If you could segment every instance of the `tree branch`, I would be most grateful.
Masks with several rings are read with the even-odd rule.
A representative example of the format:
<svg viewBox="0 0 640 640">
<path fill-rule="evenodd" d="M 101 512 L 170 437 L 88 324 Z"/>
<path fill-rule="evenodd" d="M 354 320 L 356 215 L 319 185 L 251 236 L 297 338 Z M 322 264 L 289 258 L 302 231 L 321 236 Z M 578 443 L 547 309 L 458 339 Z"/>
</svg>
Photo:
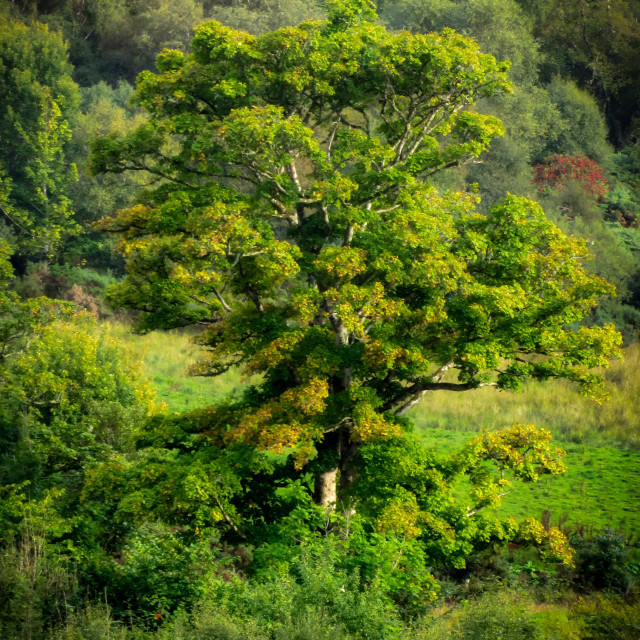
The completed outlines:
<svg viewBox="0 0 640 640">
<path fill-rule="evenodd" d="M 470 517 L 477 514 L 477 513 L 487 505 L 480 505 L 482 506 L 477 506 L 473 508 L 472 509 L 468 508 L 467 509 L 466 517 Z M 511 491 L 507 491 L 496 496 L 498 498 L 504 497 L 504 496 L 509 494 L 510 492 Z"/>
<path fill-rule="evenodd" d="M 229 313 L 233 311 L 233 310 L 226 302 L 216 288 L 213 288 L 213 290 L 214 294 L 222 306 L 225 311 L 229 312 Z"/>
<path fill-rule="evenodd" d="M 488 386 L 497 386 L 496 382 L 486 383 L 452 383 L 433 380 L 417 382 L 406 388 L 395 397 L 387 401 L 383 407 L 383 412 L 393 410 L 396 414 L 401 415 L 405 413 L 418 403 L 424 394 L 428 391 L 436 391 L 443 390 L 455 392 L 461 392 Z"/>
</svg>

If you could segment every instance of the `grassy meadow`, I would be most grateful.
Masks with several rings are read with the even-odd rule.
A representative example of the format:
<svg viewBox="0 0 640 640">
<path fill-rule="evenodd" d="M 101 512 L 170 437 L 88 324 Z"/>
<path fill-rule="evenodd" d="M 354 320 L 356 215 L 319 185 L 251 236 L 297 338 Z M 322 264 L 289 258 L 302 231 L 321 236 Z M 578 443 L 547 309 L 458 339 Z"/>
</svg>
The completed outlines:
<svg viewBox="0 0 640 640">
<path fill-rule="evenodd" d="M 556 443 L 567 451 L 567 472 L 558 476 L 544 476 L 536 484 L 514 483 L 511 493 L 503 498 L 502 512 L 520 519 L 532 515 L 539 519 L 543 518 L 546 510 L 551 526 L 560 526 L 566 533 L 580 530 L 586 533 L 612 528 L 623 532 L 637 542 L 640 529 L 640 451 L 624 448 L 588 445 L 561 441 L 558 436 Z M 417 431 L 425 445 L 445 452 L 460 449 L 475 433 L 425 428 Z M 461 487 L 460 498 L 469 494 Z"/>
<path fill-rule="evenodd" d="M 626 349 L 623 360 L 613 362 L 605 373 L 608 401 L 599 404 L 579 394 L 575 385 L 563 380 L 529 384 L 520 392 L 500 391 L 487 387 L 463 393 L 433 392 L 412 412 L 412 419 L 419 428 L 476 433 L 485 429 L 493 430 L 517 423 L 532 424 L 550 429 L 558 440 L 593 446 L 611 446 L 640 448 L 640 344 Z"/>
<path fill-rule="evenodd" d="M 214 378 L 190 376 L 188 371 L 190 366 L 196 363 L 203 353 L 203 348 L 192 343 L 191 338 L 195 333 L 182 330 L 158 331 L 143 335 L 133 334 L 129 325 L 124 323 L 106 323 L 105 328 L 109 334 L 121 340 L 137 359 L 141 361 L 145 372 L 157 390 L 158 399 L 166 403 L 169 411 L 182 412 L 205 406 L 240 391 L 247 382 L 237 370 L 230 371 L 223 376 Z"/>
<path fill-rule="evenodd" d="M 586 532 L 612 527 L 636 538 L 640 531 L 640 370 L 640 345 L 627 348 L 624 361 L 614 362 L 606 373 L 609 401 L 600 405 L 578 394 L 574 386 L 566 382 L 532 383 L 519 393 L 503 392 L 488 388 L 462 393 L 434 392 L 412 411 L 411 417 L 424 444 L 446 452 L 458 449 L 484 429 L 492 430 L 518 423 L 532 424 L 550 429 L 557 443 L 567 451 L 568 472 L 560 476 L 546 476 L 534 485 L 515 485 L 511 494 L 503 499 L 503 511 L 518 518 L 531 515 L 541 518 L 546 510 L 552 526 L 560 524 L 567 531 L 582 529 Z M 159 399 L 166 403 L 169 410 L 179 412 L 201 407 L 241 390 L 246 382 L 236 369 L 218 378 L 189 377 L 188 369 L 202 354 L 201 348 L 191 342 L 191 334 L 184 331 L 155 332 L 147 335 L 133 335 L 126 324 L 107 324 L 109 334 L 119 337 L 141 362 L 157 390 Z"/>
</svg>

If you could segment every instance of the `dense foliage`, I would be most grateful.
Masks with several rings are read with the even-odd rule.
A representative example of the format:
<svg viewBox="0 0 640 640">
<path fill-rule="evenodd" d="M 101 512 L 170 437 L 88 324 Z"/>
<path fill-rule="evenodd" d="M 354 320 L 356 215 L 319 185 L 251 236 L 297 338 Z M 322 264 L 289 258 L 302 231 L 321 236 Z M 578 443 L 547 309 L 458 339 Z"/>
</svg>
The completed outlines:
<svg viewBox="0 0 640 640">
<path fill-rule="evenodd" d="M 18 248 L 35 256 L 50 258 L 66 236 L 77 231 L 68 194 L 68 186 L 76 177 L 76 166 L 66 160 L 64 148 L 70 137 L 68 118 L 77 106 L 78 96 L 77 87 L 72 81 L 64 43 L 59 34 L 51 34 L 45 25 L 26 26 L 16 22 L 11 22 L 0 16 L 0 63 L 3 73 L 0 92 L 3 109 L 0 115 L 0 137 L 3 141 L 0 159 L 0 210 L 3 226 L 8 227 L 16 237 Z"/>
<path fill-rule="evenodd" d="M 558 190 L 562 190 L 568 182 L 580 182 L 586 194 L 597 200 L 602 200 L 606 197 L 607 183 L 604 177 L 602 168 L 594 161 L 584 156 L 560 156 L 556 155 L 547 159 L 544 164 L 538 164 L 535 168 L 536 172 L 534 182 L 539 185 L 541 190 L 547 187 L 553 187 Z"/>
<path fill-rule="evenodd" d="M 368 21 L 366 3 L 359 13 L 338 3 L 325 23 L 310 22 L 257 39 L 210 22 L 198 28 L 189 56 L 167 50 L 157 58 L 161 74 L 141 74 L 136 98 L 149 113 L 149 121 L 127 136 L 97 138 L 91 159 L 94 171 L 145 171 L 166 181 L 133 207 L 104 222 L 103 227 L 123 234 L 121 249 L 128 259 L 126 280 L 111 290 L 112 301 L 143 311 L 143 328 L 168 328 L 196 322 L 211 326 L 199 339 L 210 351 L 199 373 L 215 375 L 237 365 L 265 377 L 242 401 L 211 411 L 210 437 L 249 443 L 277 452 L 293 446 L 299 467 L 319 455 L 318 498 L 323 505 L 337 501 L 335 478 L 338 471 L 346 488 L 355 471 L 350 462 L 362 442 L 399 434 L 396 418 L 431 389 L 462 391 L 486 384 L 515 389 L 527 378 L 568 377 L 593 392 L 597 377 L 589 371 L 615 353 L 616 335 L 607 329 L 570 329 L 609 288 L 579 264 L 587 251 L 553 227 L 534 203 L 510 196 L 484 216 L 473 215 L 474 195 L 436 191 L 428 180 L 436 171 L 475 159 L 502 130 L 498 119 L 465 109 L 475 98 L 505 89 L 504 68 L 465 39 L 446 30 L 441 36 L 392 35 Z M 446 370 L 458 371 L 457 382 L 443 381 Z"/>
<path fill-rule="evenodd" d="M 545 497 L 556 475 L 565 473 L 567 456 L 550 438 L 561 430 L 549 404 L 571 405 L 573 424 L 588 414 L 575 403 L 575 389 L 602 403 L 610 390 L 614 401 L 598 410 L 599 438 L 637 446 L 636 384 L 620 365 L 602 378 L 609 359 L 640 333 L 639 263 L 640 165 L 637 123 L 638 8 L 635 1 L 521 2 L 514 0 L 246 0 L 19 0 L 0 6 L 0 636 L 13 639 L 172 638 L 637 638 L 638 631 L 636 538 L 538 513 L 532 504 L 516 518 L 503 515 L 501 504 L 542 479 Z M 124 320 L 144 332 L 190 325 L 201 358 L 190 371 L 217 380 L 198 398 L 171 404 L 192 409 L 174 414 L 156 400 L 130 339 L 118 340 L 104 319 L 127 308 Z M 418 405 L 421 424 L 436 425 L 447 393 L 458 430 L 452 447 L 411 423 Z M 537 427 L 529 422 L 512 392 L 524 387 L 537 393 Z M 579 424 L 571 437 L 586 448 L 588 425 Z M 171 400 L 180 384 L 167 380 L 162 395 Z M 541 385 L 561 377 L 559 393 Z M 155 359 L 172 359 L 166 346 Z"/>
</svg>

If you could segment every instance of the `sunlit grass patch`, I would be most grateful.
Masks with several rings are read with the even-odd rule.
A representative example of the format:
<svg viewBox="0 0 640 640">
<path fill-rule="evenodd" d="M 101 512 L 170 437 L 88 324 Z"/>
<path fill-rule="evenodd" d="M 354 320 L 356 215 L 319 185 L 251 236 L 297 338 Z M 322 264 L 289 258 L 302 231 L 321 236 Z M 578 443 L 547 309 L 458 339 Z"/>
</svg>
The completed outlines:
<svg viewBox="0 0 640 640">
<path fill-rule="evenodd" d="M 426 397 L 411 414 L 417 433 L 426 446 L 445 452 L 456 451 L 483 429 L 493 430 L 510 426 L 516 423 L 532 424 L 549 429 L 557 443 L 567 451 L 567 472 L 558 476 L 543 476 L 537 484 L 515 483 L 512 492 L 503 499 L 502 513 L 520 518 L 531 515 L 541 519 L 545 511 L 552 527 L 560 525 L 567 530 L 597 531 L 609 527 L 636 535 L 640 528 L 640 452 L 635 449 L 640 446 L 640 345 L 635 345 L 625 350 L 625 360 L 613 363 L 605 374 L 610 400 L 600 405 L 580 395 L 573 384 L 563 381 L 529 384 L 521 393 L 501 392 L 489 387 L 463 393 L 434 392 Z"/>
<path fill-rule="evenodd" d="M 551 526 L 559 526 L 568 531 L 582 530 L 586 533 L 612 528 L 637 537 L 640 526 L 640 452 L 616 447 L 596 447 L 557 440 L 556 444 L 567 451 L 567 472 L 557 476 L 545 475 L 536 483 L 526 483 L 515 481 L 509 494 L 502 499 L 501 514 L 521 519 L 532 515 L 539 519 L 547 517 Z M 475 433 L 432 428 L 423 428 L 415 431 L 425 446 L 446 454 L 460 450 L 474 437 Z M 469 488 L 461 485 L 455 496 L 460 500 L 469 500 Z"/>
<path fill-rule="evenodd" d="M 107 323 L 108 332 L 119 337 L 143 364 L 144 369 L 158 392 L 158 399 L 166 403 L 170 411 L 181 412 L 211 405 L 225 397 L 240 393 L 247 383 L 238 369 L 234 369 L 218 377 L 193 377 L 188 374 L 188 369 L 205 353 L 203 348 L 193 343 L 192 338 L 195 332 L 184 330 L 157 331 L 144 335 L 133 334 L 130 326 L 122 323 Z"/>
<path fill-rule="evenodd" d="M 610 400 L 600 405 L 579 394 L 575 385 L 564 380 L 529 384 L 519 393 L 486 388 L 460 393 L 442 391 L 429 393 L 410 415 L 417 427 L 423 428 L 475 432 L 485 429 L 493 430 L 517 423 L 534 424 L 539 427 L 549 428 L 557 439 L 593 445 L 640 446 L 640 345 L 635 345 L 625 350 L 625 360 L 613 363 L 605 374 Z"/>
</svg>

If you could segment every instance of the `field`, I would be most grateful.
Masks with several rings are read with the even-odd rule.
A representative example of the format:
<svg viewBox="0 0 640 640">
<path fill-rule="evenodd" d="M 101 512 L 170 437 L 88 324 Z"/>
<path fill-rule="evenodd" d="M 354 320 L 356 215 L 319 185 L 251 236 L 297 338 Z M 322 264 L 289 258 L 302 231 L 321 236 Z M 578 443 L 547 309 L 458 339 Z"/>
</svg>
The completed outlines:
<svg viewBox="0 0 640 640">
<path fill-rule="evenodd" d="M 532 424 L 550 429 L 557 443 L 567 451 L 568 471 L 560 476 L 544 476 L 538 484 L 514 486 L 514 491 L 503 499 L 503 511 L 518 518 L 529 514 L 539 517 L 548 510 L 552 526 L 560 524 L 569 531 L 583 528 L 590 531 L 612 527 L 637 538 L 640 528 L 640 350 L 637 345 L 626 350 L 624 362 L 614 362 L 606 373 L 609 401 L 600 405 L 579 395 L 573 386 L 563 381 L 531 384 L 520 393 L 500 392 L 486 388 L 462 394 L 434 393 L 413 411 L 411 416 L 425 445 L 447 451 L 459 448 L 476 434 L 485 429 L 492 430 L 517 423 Z"/>
<path fill-rule="evenodd" d="M 515 483 L 511 493 L 503 498 L 502 512 L 520 519 L 532 515 L 540 519 L 547 510 L 551 525 L 560 526 L 567 532 L 582 530 L 586 533 L 611 528 L 621 531 L 637 540 L 637 535 L 640 530 L 640 452 L 629 449 L 602 446 L 598 447 L 557 440 L 558 444 L 566 450 L 568 471 L 560 476 L 545 476 L 536 484 Z M 475 434 L 450 430 L 423 428 L 418 431 L 426 446 L 438 448 L 442 451 L 452 451 L 460 448 Z"/>
<path fill-rule="evenodd" d="M 158 399 L 166 403 L 170 411 L 177 412 L 187 411 L 201 407 L 240 391 L 246 382 L 238 371 L 231 371 L 223 376 L 213 378 L 189 376 L 188 370 L 203 354 L 203 349 L 191 342 L 192 333 L 181 331 L 154 332 L 146 335 L 137 335 L 132 333 L 128 325 L 120 323 L 109 323 L 104 326 L 109 334 L 120 339 L 135 356 L 142 361 L 145 372 L 157 390 Z"/>
<path fill-rule="evenodd" d="M 625 361 L 613 363 L 606 375 L 610 400 L 600 405 L 579 395 L 571 385 L 563 382 L 531 384 L 519 394 L 485 389 L 458 394 L 439 392 L 431 394 L 410 414 L 425 445 L 446 452 L 458 449 L 484 429 L 491 430 L 517 423 L 533 424 L 550 429 L 557 443 L 567 451 L 568 470 L 564 475 L 543 477 L 537 485 L 514 485 L 512 493 L 503 499 L 503 512 L 519 518 L 531 514 L 539 518 L 547 511 L 552 525 L 561 525 L 564 530 L 596 531 L 611 527 L 637 539 L 640 528 L 640 376 L 640 348 L 636 346 L 626 350 Z M 181 331 L 157 332 L 143 336 L 133 335 L 125 324 L 108 325 L 108 332 L 118 337 L 142 360 L 146 371 L 169 410 L 178 412 L 200 407 L 240 391 L 246 382 L 238 371 L 232 371 L 218 378 L 195 378 L 188 375 L 188 367 L 196 361 L 202 352 L 199 347 L 191 343 L 189 334 Z"/>
<path fill-rule="evenodd" d="M 611 446 L 640 448 L 640 345 L 626 349 L 624 360 L 613 362 L 605 374 L 606 390 L 610 397 L 608 401 L 599 404 L 579 394 L 575 385 L 565 381 L 558 381 L 529 384 L 521 393 L 503 392 L 488 388 L 462 393 L 433 392 L 411 415 L 417 427 L 473 433 L 487 429 L 491 430 L 517 423 L 532 424 L 550 429 L 558 440 L 593 446 Z"/>
</svg>

